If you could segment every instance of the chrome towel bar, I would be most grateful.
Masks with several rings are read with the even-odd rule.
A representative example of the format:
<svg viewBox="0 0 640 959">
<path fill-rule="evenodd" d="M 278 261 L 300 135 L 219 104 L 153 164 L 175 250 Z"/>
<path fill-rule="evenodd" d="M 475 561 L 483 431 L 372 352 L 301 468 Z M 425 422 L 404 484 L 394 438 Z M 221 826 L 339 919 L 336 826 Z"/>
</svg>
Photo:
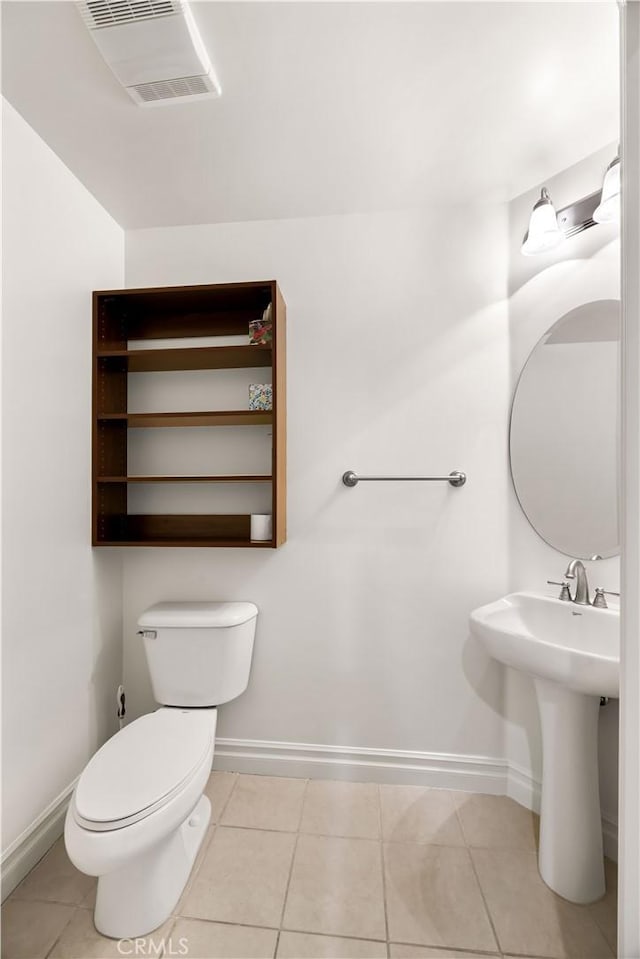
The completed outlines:
<svg viewBox="0 0 640 959">
<path fill-rule="evenodd" d="M 358 483 L 363 481 L 386 482 L 447 482 L 454 487 L 462 487 L 466 482 L 467 477 L 464 472 L 456 470 L 445 476 L 358 476 L 354 471 L 350 470 L 344 473 L 342 477 L 342 481 L 345 486 L 352 488 L 358 485 Z"/>
</svg>

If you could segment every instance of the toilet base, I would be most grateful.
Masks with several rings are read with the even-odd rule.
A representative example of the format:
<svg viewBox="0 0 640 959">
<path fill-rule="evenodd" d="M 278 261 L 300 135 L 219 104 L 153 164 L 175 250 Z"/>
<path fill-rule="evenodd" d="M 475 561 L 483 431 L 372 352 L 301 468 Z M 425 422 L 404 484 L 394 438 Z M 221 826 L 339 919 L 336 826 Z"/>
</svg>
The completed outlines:
<svg viewBox="0 0 640 959">
<path fill-rule="evenodd" d="M 211 818 L 211 803 L 203 794 L 191 813 L 178 829 L 148 851 L 119 869 L 99 878 L 94 919 L 95 927 L 101 934 L 116 939 L 133 939 L 147 934 L 158 928 L 170 916 L 184 889 Z"/>
</svg>

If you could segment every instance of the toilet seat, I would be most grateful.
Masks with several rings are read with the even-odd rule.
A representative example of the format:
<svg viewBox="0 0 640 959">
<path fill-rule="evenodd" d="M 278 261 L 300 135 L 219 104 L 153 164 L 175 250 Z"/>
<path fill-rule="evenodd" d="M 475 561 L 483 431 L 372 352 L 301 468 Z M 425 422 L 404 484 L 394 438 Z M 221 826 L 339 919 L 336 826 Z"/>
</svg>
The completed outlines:
<svg viewBox="0 0 640 959">
<path fill-rule="evenodd" d="M 185 710 L 177 708 L 162 708 L 131 723 L 114 736 L 96 753 L 83 772 L 76 788 L 73 801 L 73 818 L 84 829 L 99 832 L 117 830 L 146 818 L 166 805 L 198 775 L 204 762 L 210 761 L 216 725 L 216 709 Z"/>
</svg>

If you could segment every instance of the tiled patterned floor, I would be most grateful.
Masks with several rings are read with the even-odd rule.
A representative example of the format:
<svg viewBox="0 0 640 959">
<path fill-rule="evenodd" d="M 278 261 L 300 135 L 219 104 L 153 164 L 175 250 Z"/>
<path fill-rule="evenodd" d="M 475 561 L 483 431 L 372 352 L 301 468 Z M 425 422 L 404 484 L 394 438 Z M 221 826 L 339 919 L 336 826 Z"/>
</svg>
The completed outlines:
<svg viewBox="0 0 640 959">
<path fill-rule="evenodd" d="M 99 936 L 91 923 L 95 881 L 78 873 L 68 862 L 61 839 L 3 905 L 3 958 L 12 959 L 109 959 L 121 956 L 185 956 L 190 959 L 417 959 L 430 957 L 521 956 L 586 959 L 601 959 L 615 955 L 616 877 L 614 864 L 607 863 L 609 888 L 606 897 L 594 906 L 577 907 L 552 894 L 539 878 L 536 863 L 536 817 L 509 799 L 412 787 L 286 779 L 213 772 L 207 791 L 213 806 L 213 821 L 175 916 L 145 941 L 119 943 Z"/>
</svg>

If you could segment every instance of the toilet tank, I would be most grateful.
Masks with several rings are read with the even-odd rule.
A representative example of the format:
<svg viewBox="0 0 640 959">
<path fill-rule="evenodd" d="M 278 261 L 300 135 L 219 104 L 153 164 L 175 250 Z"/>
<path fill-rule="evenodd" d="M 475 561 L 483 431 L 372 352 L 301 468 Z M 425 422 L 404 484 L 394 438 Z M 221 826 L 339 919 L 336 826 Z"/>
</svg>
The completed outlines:
<svg viewBox="0 0 640 959">
<path fill-rule="evenodd" d="M 238 697 L 248 686 L 258 608 L 250 602 L 162 602 L 147 609 L 138 620 L 138 635 L 142 636 L 155 699 L 158 703 L 169 706 L 200 707 L 215 706 Z"/>
</svg>

